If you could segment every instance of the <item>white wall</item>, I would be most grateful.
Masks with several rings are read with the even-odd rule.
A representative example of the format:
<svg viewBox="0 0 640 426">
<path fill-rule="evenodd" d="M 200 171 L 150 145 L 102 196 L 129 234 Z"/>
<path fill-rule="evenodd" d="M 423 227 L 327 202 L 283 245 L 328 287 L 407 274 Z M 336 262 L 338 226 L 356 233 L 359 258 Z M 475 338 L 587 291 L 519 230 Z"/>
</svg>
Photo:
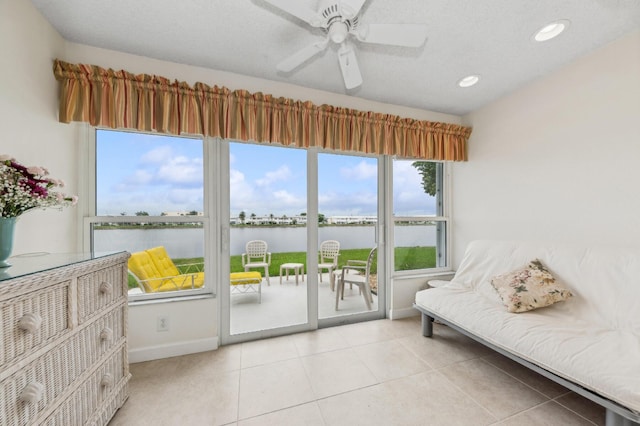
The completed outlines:
<svg viewBox="0 0 640 426">
<path fill-rule="evenodd" d="M 453 195 L 454 263 L 458 265 L 468 241 L 481 238 L 562 241 L 595 244 L 640 245 L 640 30 L 604 47 L 552 74 L 463 118 L 463 123 L 474 127 L 469 143 L 469 162 L 453 164 Z"/>
<path fill-rule="evenodd" d="M 461 117 L 387 104 L 229 73 L 150 59 L 67 42 L 47 23 L 28 0 L 0 0 L 0 48 L 4 63 L 0 70 L 0 114 L 3 133 L 0 144 L 0 153 L 6 153 L 29 165 L 42 165 L 50 169 L 53 176 L 67 181 L 69 193 L 78 193 L 85 179 L 81 172 L 80 147 L 87 142 L 85 126 L 80 124 L 62 124 L 57 121 L 58 85 L 52 73 L 53 60 L 57 58 L 73 63 L 89 63 L 107 68 L 122 69 L 135 73 L 155 74 L 193 84 L 198 81 L 211 85 L 225 86 L 231 89 L 242 89 L 344 107 L 394 114 L 411 118 L 460 124 Z M 197 300 L 131 306 L 129 313 L 129 325 L 131 362 L 217 347 L 219 311 L 219 299 L 209 298 Z M 17 227 L 14 254 L 39 251 L 66 252 L 81 250 L 83 206 L 62 211 L 37 211 L 24 216 Z M 171 329 L 167 332 L 156 332 L 156 323 L 158 315 L 169 315 Z"/>
<path fill-rule="evenodd" d="M 68 186 L 64 189 L 69 193 L 77 194 L 78 173 L 77 142 L 74 127 L 57 124 L 58 88 L 52 72 L 53 59 L 64 52 L 65 41 L 42 17 L 29 1 L 0 0 L 0 51 L 3 59 L 0 68 L 0 123 L 2 130 L 0 141 L 0 154 L 9 154 L 26 166 L 37 165 L 47 167 L 53 177 L 64 180 Z M 24 214 L 17 223 L 13 254 L 44 251 L 53 252 L 75 251 L 78 226 L 76 209 L 37 211 Z"/>
</svg>

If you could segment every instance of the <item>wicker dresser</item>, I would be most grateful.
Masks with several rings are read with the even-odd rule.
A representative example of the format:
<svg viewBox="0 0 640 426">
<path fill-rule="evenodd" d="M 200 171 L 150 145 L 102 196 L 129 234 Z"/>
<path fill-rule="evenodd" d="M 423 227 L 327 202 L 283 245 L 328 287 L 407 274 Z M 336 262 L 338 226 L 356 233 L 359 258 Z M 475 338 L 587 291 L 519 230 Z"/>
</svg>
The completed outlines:
<svg viewBox="0 0 640 426">
<path fill-rule="evenodd" d="M 0 425 L 106 425 L 128 396 L 129 372 L 127 358 L 127 252 L 107 255 L 71 254 L 51 254 L 11 258 L 11 268 L 0 269 Z"/>
</svg>

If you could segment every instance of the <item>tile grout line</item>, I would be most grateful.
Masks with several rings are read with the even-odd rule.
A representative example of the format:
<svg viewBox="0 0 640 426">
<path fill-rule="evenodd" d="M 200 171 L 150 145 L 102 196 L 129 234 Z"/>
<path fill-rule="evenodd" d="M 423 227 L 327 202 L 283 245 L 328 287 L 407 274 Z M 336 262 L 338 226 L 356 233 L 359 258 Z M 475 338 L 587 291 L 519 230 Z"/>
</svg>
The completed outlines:
<svg viewBox="0 0 640 426">
<path fill-rule="evenodd" d="M 559 399 L 567 395 L 572 393 L 572 391 L 563 387 L 567 391 L 555 397 L 551 397 L 538 390 L 524 381 L 513 375 L 509 372 L 494 364 L 483 358 L 487 357 L 482 357 L 481 360 L 490 365 L 498 369 L 509 376 L 518 381 L 524 385 L 535 391 L 543 396 L 549 400 L 547 401 L 552 401 L 556 403 L 594 425 L 597 424 L 583 416 L 579 413 L 568 407 L 560 402 Z M 551 381 L 552 382 L 555 384 L 555 382 Z"/>
<path fill-rule="evenodd" d="M 456 389 L 457 389 L 465 395 L 472 401 L 486 412 L 491 417 L 497 421 L 489 424 L 495 424 L 495 423 L 503 420 L 497 418 L 497 416 L 486 407 L 474 398 L 463 389 L 451 380 L 444 374 L 440 370 L 446 367 L 444 367 L 434 370 L 434 372 L 440 375 L 444 380 L 448 382 Z M 453 365 L 455 364 L 450 364 Z"/>
<path fill-rule="evenodd" d="M 567 406 L 558 400 L 561 398 L 572 393 L 572 391 L 568 391 L 568 392 L 557 397 L 552 400 L 564 408 L 573 413 L 592 424 L 597 426 L 597 423 L 585 417 L 584 416 L 573 409 Z"/>
<path fill-rule="evenodd" d="M 499 367 L 493 364 L 482 357 L 479 360 L 505 374 L 511 378 L 522 384 L 528 388 L 532 390 L 543 397 L 548 401 L 554 400 L 552 398 L 515 376 Z"/>
</svg>

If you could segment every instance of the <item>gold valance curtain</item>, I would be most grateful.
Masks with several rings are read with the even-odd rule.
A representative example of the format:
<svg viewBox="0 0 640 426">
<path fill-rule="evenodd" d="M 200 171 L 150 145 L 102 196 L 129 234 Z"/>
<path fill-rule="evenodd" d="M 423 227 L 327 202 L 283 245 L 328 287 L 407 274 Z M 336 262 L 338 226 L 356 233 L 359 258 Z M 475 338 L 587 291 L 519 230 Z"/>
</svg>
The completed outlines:
<svg viewBox="0 0 640 426">
<path fill-rule="evenodd" d="M 74 121 L 86 122 L 96 126 L 157 132 L 177 135 L 184 134 L 210 136 L 228 139 L 272 143 L 305 148 L 316 147 L 342 151 L 395 155 L 399 157 L 432 160 L 463 161 L 467 159 L 467 141 L 471 132 L 470 128 L 452 124 L 402 118 L 395 115 L 361 111 L 324 105 L 318 106 L 312 103 L 239 90 L 232 91 L 226 88 L 197 83 L 192 87 L 184 82 L 172 81 L 161 76 L 137 75 L 124 71 L 116 71 L 92 65 L 70 64 L 56 59 L 54 66 L 54 75 L 61 83 L 59 121 L 67 123 Z"/>
</svg>

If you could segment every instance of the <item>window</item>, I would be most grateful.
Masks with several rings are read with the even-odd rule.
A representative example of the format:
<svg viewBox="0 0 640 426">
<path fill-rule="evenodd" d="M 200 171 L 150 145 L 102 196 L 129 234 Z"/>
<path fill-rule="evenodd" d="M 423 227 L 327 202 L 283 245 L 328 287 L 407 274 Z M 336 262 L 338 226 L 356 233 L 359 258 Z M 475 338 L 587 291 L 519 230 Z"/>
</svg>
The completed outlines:
<svg viewBox="0 0 640 426">
<path fill-rule="evenodd" d="M 118 251 L 126 250 L 132 253 L 129 276 L 129 293 L 132 299 L 171 297 L 178 295 L 200 294 L 208 291 L 204 278 L 205 234 L 208 218 L 205 206 L 203 141 L 198 139 L 107 130 L 95 130 L 95 194 L 94 215 L 88 219 L 91 250 L 95 252 Z"/>
<path fill-rule="evenodd" d="M 444 187 L 444 163 L 357 156 L 338 153 L 318 153 L 316 162 L 319 178 L 318 193 L 300 195 L 287 188 L 273 192 L 269 204 L 260 201 L 267 193 L 251 192 L 242 187 L 237 173 L 241 160 L 258 155 L 266 168 L 255 180 L 260 188 L 288 173 L 298 186 L 306 189 L 307 152 L 287 149 L 287 154 L 296 155 L 295 166 L 288 171 L 281 167 L 283 147 L 269 147 L 216 140 L 98 129 L 93 132 L 95 140 L 90 163 L 95 167 L 89 175 L 93 179 L 88 186 L 89 214 L 85 221 L 85 247 L 95 252 L 127 251 L 133 254 L 129 279 L 130 300 L 161 298 L 212 293 L 216 276 L 209 274 L 205 280 L 205 270 L 221 272 L 221 243 L 235 243 L 238 232 L 260 220 L 297 226 L 302 233 L 306 219 L 306 199 L 315 197 L 319 206 L 318 218 L 321 224 L 317 240 L 340 239 L 327 233 L 335 229 L 341 232 L 348 229 L 362 233 L 361 238 L 346 238 L 341 248 L 344 259 L 351 255 L 348 250 L 362 249 L 365 254 L 378 240 L 381 231 L 390 236 L 385 253 L 393 258 L 393 272 L 414 274 L 447 267 L 447 216 Z M 221 220 L 228 215 L 232 232 L 224 238 L 220 232 Z M 227 199 L 219 185 L 227 179 L 231 180 L 231 196 Z M 377 211 L 377 189 L 382 187 L 380 200 L 390 200 L 389 205 Z M 231 255 L 237 255 L 248 237 L 242 237 L 239 248 L 230 248 Z M 287 250 L 304 252 L 306 246 L 304 237 L 299 248 L 291 246 Z M 225 144 L 231 147 L 231 156 L 223 153 Z M 378 168 L 389 167 L 389 173 L 378 174 Z M 270 248 L 277 252 L 277 240 L 272 240 Z M 144 274 L 145 264 L 151 271 L 157 275 Z M 250 150 L 250 154 L 240 154 L 240 150 Z M 379 216 L 381 211 L 392 220 Z M 350 247 L 362 239 L 362 245 Z M 272 159 L 265 152 L 277 154 Z"/>
<path fill-rule="evenodd" d="M 446 245 L 447 219 L 444 200 L 444 164 L 435 162 L 410 160 L 393 160 L 393 167 L 393 255 L 394 271 L 412 271 L 436 268 L 443 268 L 447 266 Z"/>
</svg>

